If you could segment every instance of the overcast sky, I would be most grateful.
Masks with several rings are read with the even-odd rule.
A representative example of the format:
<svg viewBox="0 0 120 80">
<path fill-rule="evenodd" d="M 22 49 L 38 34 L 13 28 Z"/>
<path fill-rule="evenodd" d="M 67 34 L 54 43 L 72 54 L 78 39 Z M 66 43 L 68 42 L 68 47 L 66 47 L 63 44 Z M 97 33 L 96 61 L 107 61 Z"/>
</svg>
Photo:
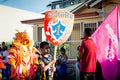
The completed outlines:
<svg viewBox="0 0 120 80">
<path fill-rule="evenodd" d="M 48 5 L 50 2 L 55 1 L 59 1 L 57 0 L 0 0 L 0 4 L 3 5 L 4 5 L 17 8 L 26 10 L 31 11 L 37 13 L 41 13 L 47 9 L 49 9 L 45 6 Z"/>
</svg>

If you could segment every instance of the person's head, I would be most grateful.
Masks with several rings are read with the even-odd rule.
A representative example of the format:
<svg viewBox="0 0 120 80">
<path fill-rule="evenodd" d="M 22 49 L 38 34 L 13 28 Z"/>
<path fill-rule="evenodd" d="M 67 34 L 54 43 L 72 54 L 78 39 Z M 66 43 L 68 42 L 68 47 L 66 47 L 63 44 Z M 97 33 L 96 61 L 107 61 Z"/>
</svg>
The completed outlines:
<svg viewBox="0 0 120 80">
<path fill-rule="evenodd" d="M 49 48 L 49 43 L 45 41 L 44 41 L 40 43 L 40 49 L 43 55 L 44 54 L 48 54 L 49 52 L 49 50 L 50 46 Z"/>
<path fill-rule="evenodd" d="M 5 42 L 2 42 L 2 46 L 5 46 Z"/>
<path fill-rule="evenodd" d="M 77 50 L 78 52 L 80 48 L 80 44 L 77 48 Z"/>
<path fill-rule="evenodd" d="M 91 36 L 92 34 L 92 29 L 90 28 L 85 28 L 84 33 L 84 38 L 87 38 Z"/>
<path fill-rule="evenodd" d="M 62 46 L 60 50 L 61 54 L 65 54 L 65 50 Z"/>
<path fill-rule="evenodd" d="M 56 63 L 56 65 L 60 65 L 60 60 L 57 60 Z"/>
<path fill-rule="evenodd" d="M 10 46 L 11 49 L 12 45 L 12 43 Z"/>
</svg>

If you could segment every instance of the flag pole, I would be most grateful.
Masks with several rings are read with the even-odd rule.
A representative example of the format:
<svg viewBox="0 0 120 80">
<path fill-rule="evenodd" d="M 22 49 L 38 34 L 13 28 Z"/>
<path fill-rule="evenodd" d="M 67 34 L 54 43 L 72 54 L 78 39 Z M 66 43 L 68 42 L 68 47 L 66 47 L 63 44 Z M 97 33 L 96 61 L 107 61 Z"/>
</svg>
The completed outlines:
<svg viewBox="0 0 120 80">
<path fill-rule="evenodd" d="M 54 50 L 54 54 L 53 59 L 56 60 L 56 58 L 57 46 L 55 46 Z M 53 71 L 51 77 L 53 80 L 54 73 Z M 54 69 L 55 65 L 55 64 L 53 64 L 52 66 Z"/>
</svg>

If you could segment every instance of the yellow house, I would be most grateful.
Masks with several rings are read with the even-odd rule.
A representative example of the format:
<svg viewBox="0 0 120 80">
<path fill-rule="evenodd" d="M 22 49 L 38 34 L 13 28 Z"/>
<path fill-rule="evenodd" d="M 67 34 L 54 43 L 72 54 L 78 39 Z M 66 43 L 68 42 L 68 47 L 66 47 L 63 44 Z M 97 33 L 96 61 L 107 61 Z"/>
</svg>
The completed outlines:
<svg viewBox="0 0 120 80">
<path fill-rule="evenodd" d="M 77 46 L 81 44 L 81 42 L 80 38 L 82 37 L 84 29 L 87 27 L 89 27 L 93 29 L 94 32 L 100 24 L 106 17 L 109 13 L 115 6 L 117 3 L 120 7 L 120 3 L 119 0 L 87 0 L 81 3 L 79 3 L 75 5 L 69 6 L 71 7 L 66 7 L 65 9 L 71 12 L 75 15 L 74 26 L 73 25 L 73 30 L 69 39 L 65 42 L 67 45 L 67 53 L 70 59 L 71 58 L 75 58 L 77 54 Z M 20 21 L 25 24 L 32 24 L 33 26 L 33 36 L 34 36 L 33 38 L 35 41 L 40 42 L 42 41 L 42 35 L 44 23 L 44 18 L 39 19 L 28 20 Z M 120 9 L 119 10 L 120 12 Z"/>
</svg>

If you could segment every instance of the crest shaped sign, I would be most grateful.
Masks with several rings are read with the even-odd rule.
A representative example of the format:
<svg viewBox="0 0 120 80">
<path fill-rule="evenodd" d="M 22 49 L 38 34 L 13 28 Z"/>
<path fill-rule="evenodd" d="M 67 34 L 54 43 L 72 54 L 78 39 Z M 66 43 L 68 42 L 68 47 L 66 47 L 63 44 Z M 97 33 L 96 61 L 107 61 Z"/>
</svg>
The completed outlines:
<svg viewBox="0 0 120 80">
<path fill-rule="evenodd" d="M 61 9 L 58 9 L 54 10 L 50 10 L 46 12 L 45 17 L 44 24 L 44 28 L 45 34 L 47 38 L 52 44 L 56 46 L 61 44 L 65 42 L 69 37 L 72 31 L 73 27 L 74 19 L 74 15 L 71 13 L 65 10 Z"/>
</svg>

